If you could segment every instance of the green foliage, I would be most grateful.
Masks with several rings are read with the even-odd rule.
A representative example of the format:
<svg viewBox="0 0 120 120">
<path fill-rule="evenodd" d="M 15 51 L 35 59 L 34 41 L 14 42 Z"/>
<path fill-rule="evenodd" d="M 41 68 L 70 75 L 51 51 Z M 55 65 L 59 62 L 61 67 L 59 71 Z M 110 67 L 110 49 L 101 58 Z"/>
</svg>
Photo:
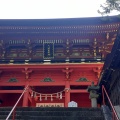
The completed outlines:
<svg viewBox="0 0 120 120">
<path fill-rule="evenodd" d="M 102 15 L 111 13 L 111 11 L 116 10 L 116 11 L 120 11 L 120 0 L 106 0 L 106 3 L 105 4 L 100 6 L 101 7 L 103 11 L 98 10 L 98 13 L 102 14 Z"/>
</svg>

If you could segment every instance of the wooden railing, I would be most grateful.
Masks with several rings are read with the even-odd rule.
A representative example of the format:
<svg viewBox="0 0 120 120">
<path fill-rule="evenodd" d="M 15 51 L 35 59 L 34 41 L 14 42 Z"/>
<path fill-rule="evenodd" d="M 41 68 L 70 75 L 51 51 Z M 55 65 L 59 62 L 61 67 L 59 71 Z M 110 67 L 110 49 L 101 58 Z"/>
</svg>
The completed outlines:
<svg viewBox="0 0 120 120">
<path fill-rule="evenodd" d="M 28 85 L 27 85 L 21 95 L 17 101 L 8 115 L 6 119 L 7 120 L 8 120 L 12 113 L 13 113 L 13 120 L 15 120 L 15 111 L 16 107 L 24 94 L 28 88 Z"/>
<path fill-rule="evenodd" d="M 114 107 L 111 101 L 105 88 L 103 84 L 102 87 L 102 91 L 103 101 L 103 105 L 105 105 L 105 99 L 104 92 L 110 104 L 111 109 L 112 107 L 113 116 L 113 120 L 120 120 Z"/>
</svg>

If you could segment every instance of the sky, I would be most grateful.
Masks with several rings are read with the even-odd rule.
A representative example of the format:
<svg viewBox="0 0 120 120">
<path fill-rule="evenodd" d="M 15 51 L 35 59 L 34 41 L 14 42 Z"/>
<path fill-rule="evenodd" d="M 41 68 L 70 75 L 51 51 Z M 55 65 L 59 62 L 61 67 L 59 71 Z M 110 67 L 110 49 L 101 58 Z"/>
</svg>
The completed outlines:
<svg viewBox="0 0 120 120">
<path fill-rule="evenodd" d="M 95 17 L 100 16 L 102 15 L 98 14 L 97 10 L 100 9 L 100 4 L 106 3 L 105 2 L 105 0 L 0 0 L 0 19 L 44 19 L 61 18 L 73 18 L 90 17 Z M 119 13 L 114 12 L 110 15 L 114 15 Z"/>
</svg>

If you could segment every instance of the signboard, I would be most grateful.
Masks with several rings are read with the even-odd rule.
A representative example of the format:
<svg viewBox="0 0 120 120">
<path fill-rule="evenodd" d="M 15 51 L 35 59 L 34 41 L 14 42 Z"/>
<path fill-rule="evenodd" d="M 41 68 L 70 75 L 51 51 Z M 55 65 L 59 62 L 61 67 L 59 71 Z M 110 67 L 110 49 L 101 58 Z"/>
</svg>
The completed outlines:
<svg viewBox="0 0 120 120">
<path fill-rule="evenodd" d="M 64 107 L 64 103 L 36 103 L 36 107 Z"/>
<path fill-rule="evenodd" d="M 68 103 L 68 107 L 78 107 L 78 104 L 76 102 L 72 101 Z"/>
<path fill-rule="evenodd" d="M 43 55 L 43 59 L 49 59 L 54 58 L 54 43 L 44 42 L 43 45 L 43 53 L 44 51 Z"/>
</svg>

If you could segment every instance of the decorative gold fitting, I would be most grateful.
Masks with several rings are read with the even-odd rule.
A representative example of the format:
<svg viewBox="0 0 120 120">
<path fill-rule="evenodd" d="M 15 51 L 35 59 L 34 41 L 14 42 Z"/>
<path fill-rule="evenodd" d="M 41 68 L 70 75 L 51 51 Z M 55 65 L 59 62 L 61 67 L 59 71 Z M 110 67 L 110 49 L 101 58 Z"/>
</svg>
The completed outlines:
<svg viewBox="0 0 120 120">
<path fill-rule="evenodd" d="M 14 60 L 10 60 L 10 62 L 14 62 Z"/>
</svg>

